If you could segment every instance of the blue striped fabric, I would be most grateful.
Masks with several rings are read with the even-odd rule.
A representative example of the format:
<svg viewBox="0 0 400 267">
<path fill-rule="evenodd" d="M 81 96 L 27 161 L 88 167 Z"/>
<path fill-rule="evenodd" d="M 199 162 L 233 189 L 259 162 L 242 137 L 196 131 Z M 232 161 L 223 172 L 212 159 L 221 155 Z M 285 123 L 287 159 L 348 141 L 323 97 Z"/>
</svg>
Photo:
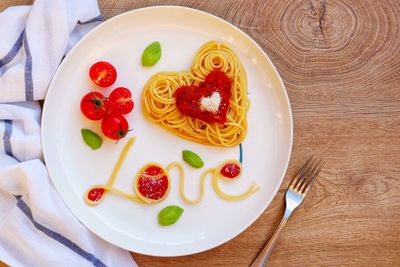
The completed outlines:
<svg viewBox="0 0 400 267">
<path fill-rule="evenodd" d="M 12 130 L 12 121 L 10 120 L 4 120 L 4 124 L 5 128 L 3 138 L 4 150 L 6 154 L 12 157 L 13 157 L 12 148 L 10 138 L 11 140 Z"/>
<path fill-rule="evenodd" d="M 54 240 L 60 243 L 73 251 L 91 263 L 96 267 L 106 267 L 106 265 L 92 254 L 84 250 L 76 244 L 62 235 L 58 233 L 53 231 L 39 223 L 33 218 L 32 212 L 28 205 L 22 200 L 22 196 L 19 195 L 14 197 L 17 199 L 17 206 L 29 219 L 32 223 L 35 228 Z"/>
<path fill-rule="evenodd" d="M 32 70 L 32 57 L 29 49 L 29 45 L 27 39 L 26 33 L 24 30 L 24 36 L 23 40 L 24 48 L 26 56 L 25 69 L 25 97 L 27 101 L 31 101 L 34 99 L 33 96 L 33 89 Z"/>
<path fill-rule="evenodd" d="M 24 31 L 23 31 L 8 53 L 1 59 L 0 60 L 0 69 L 4 67 L 6 65 L 13 60 L 22 46 L 23 41 Z"/>
<path fill-rule="evenodd" d="M 100 16 L 97 16 L 93 18 L 86 21 L 83 21 L 83 22 L 79 20 L 78 20 L 77 24 L 82 25 L 89 24 L 95 22 L 100 22 L 104 21 L 104 17 L 102 15 L 98 15 Z"/>
</svg>

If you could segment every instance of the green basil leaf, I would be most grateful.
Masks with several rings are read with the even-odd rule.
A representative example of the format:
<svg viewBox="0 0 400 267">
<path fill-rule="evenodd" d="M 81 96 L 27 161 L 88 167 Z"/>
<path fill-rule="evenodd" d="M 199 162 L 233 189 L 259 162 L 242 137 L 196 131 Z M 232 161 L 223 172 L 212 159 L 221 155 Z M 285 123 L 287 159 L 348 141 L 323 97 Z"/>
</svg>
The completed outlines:
<svg viewBox="0 0 400 267">
<path fill-rule="evenodd" d="M 191 166 L 195 168 L 201 168 L 204 166 L 204 162 L 202 160 L 200 156 L 193 152 L 189 150 L 183 150 L 182 152 L 182 156 L 184 161 Z"/>
<path fill-rule="evenodd" d="M 142 55 L 142 65 L 146 67 L 150 67 L 156 64 L 161 57 L 161 46 L 159 42 L 157 41 L 149 45 L 144 51 Z"/>
<path fill-rule="evenodd" d="M 84 129 L 84 127 L 81 131 L 82 137 L 85 143 L 94 150 L 100 148 L 103 142 L 101 137 L 97 134 L 89 129 Z"/>
<path fill-rule="evenodd" d="M 171 205 L 164 208 L 159 212 L 158 217 L 158 223 L 163 226 L 167 226 L 176 223 L 181 216 L 184 210 L 180 207 L 175 205 Z"/>
</svg>

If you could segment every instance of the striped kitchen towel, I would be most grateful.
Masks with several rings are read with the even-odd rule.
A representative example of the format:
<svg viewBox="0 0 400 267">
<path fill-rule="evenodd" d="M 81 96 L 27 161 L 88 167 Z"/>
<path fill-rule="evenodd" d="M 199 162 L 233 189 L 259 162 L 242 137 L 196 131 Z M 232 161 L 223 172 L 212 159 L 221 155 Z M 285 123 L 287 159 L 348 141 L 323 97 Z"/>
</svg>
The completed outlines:
<svg viewBox="0 0 400 267">
<path fill-rule="evenodd" d="M 0 260 L 11 266 L 137 266 L 129 253 L 102 240 L 87 230 L 69 211 L 51 184 L 43 161 L 40 140 L 40 121 L 41 109 L 36 100 L 44 99 L 49 83 L 56 69 L 64 56 L 77 40 L 102 20 L 96 0 L 36 0 L 32 6 L 10 7 L 0 13 L 0 138 L 0 194 Z"/>
</svg>

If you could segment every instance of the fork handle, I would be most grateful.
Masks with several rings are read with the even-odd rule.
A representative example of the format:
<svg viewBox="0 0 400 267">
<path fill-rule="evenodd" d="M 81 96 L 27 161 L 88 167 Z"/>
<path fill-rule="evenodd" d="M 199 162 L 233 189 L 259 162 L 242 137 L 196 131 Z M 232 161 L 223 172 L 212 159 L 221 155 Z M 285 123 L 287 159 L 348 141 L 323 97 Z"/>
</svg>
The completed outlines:
<svg viewBox="0 0 400 267">
<path fill-rule="evenodd" d="M 270 255 L 278 237 L 281 231 L 282 230 L 286 223 L 288 218 L 284 216 L 281 221 L 279 225 L 275 231 L 273 235 L 262 251 L 253 262 L 250 267 L 262 267 L 266 266 L 266 263 Z"/>
</svg>

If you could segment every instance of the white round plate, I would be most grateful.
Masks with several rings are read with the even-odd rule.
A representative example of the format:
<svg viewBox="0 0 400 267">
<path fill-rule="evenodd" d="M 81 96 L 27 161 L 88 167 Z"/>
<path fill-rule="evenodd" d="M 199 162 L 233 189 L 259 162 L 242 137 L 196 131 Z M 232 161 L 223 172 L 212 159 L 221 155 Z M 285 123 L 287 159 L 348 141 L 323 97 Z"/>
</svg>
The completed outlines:
<svg viewBox="0 0 400 267">
<path fill-rule="evenodd" d="M 106 21 L 87 35 L 72 49 L 59 68 L 50 86 L 44 106 L 42 122 L 42 140 L 45 159 L 53 184 L 69 208 L 82 223 L 100 237 L 120 247 L 143 254 L 161 256 L 176 256 L 196 253 L 218 246 L 236 236 L 252 224 L 268 206 L 276 193 L 284 176 L 290 156 L 292 143 L 292 119 L 290 105 L 284 86 L 277 71 L 263 50 L 249 37 L 239 29 L 221 19 L 206 13 L 188 8 L 166 6 L 133 10 Z M 236 51 L 246 70 L 248 77 L 248 96 L 251 102 L 251 107 L 248 113 L 248 134 L 243 143 L 243 176 L 233 182 L 220 184 L 225 191 L 232 194 L 245 191 L 252 181 L 256 181 L 262 189 L 245 200 L 230 202 L 220 199 L 213 190 L 210 179 L 206 180 L 205 195 L 201 203 L 193 206 L 184 203 L 178 193 L 178 173 L 171 171 L 171 191 L 163 202 L 153 205 L 145 205 L 132 202 L 109 193 L 102 203 L 95 207 L 90 207 L 83 201 L 83 194 L 89 187 L 106 182 L 120 153 L 128 138 L 133 136 L 137 138 L 120 171 L 115 186 L 126 192 L 133 193 L 133 179 L 140 167 L 149 162 L 157 162 L 164 166 L 173 161 L 181 161 L 181 150 L 188 149 L 201 155 L 207 167 L 214 167 L 228 159 L 239 159 L 239 147 L 221 148 L 206 146 L 184 140 L 145 119 L 141 110 L 141 94 L 143 86 L 150 76 L 158 72 L 188 69 L 199 46 L 211 40 L 226 42 Z M 100 133 L 100 122 L 88 121 L 80 112 L 79 104 L 82 96 L 92 90 L 103 92 L 107 95 L 118 85 L 130 88 L 134 96 L 135 110 L 127 116 L 132 130 L 125 139 L 117 143 L 104 138 L 103 146 L 97 150 L 92 150 L 84 144 L 80 132 L 81 128 L 89 128 Z M 114 65 L 118 73 L 117 82 L 107 90 L 96 88 L 87 75 L 90 65 L 101 60 L 108 61 Z M 166 227 L 158 226 L 157 214 L 163 207 L 174 204 L 184 208 L 184 213 L 176 224 Z M 162 45 L 162 57 L 154 67 L 148 68 L 141 67 L 141 54 L 145 47 L 157 39 Z M 187 194 L 193 198 L 197 196 L 199 189 L 199 178 L 204 169 L 196 170 L 185 164 Z"/>
</svg>

